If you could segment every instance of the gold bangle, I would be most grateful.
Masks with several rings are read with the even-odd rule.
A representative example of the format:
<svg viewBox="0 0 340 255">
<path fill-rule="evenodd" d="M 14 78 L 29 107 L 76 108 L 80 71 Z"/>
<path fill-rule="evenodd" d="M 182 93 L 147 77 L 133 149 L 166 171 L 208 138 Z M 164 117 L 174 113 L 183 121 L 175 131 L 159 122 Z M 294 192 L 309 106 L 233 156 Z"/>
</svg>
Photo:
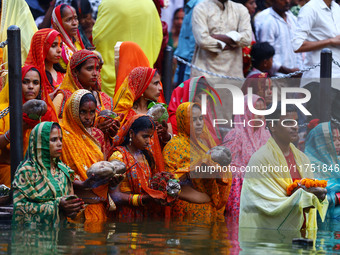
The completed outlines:
<svg viewBox="0 0 340 255">
<path fill-rule="evenodd" d="M 133 206 L 139 206 L 138 201 L 138 195 L 133 195 L 132 202 Z"/>
</svg>

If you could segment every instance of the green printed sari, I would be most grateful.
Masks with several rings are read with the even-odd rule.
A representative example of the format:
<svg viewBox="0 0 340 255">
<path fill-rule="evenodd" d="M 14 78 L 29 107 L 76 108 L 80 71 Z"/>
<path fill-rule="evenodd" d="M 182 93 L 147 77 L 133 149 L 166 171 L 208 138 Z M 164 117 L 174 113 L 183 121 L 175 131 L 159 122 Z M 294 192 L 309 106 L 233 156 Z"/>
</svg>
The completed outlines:
<svg viewBox="0 0 340 255">
<path fill-rule="evenodd" d="M 56 161 L 56 172 L 54 177 L 51 172 L 50 144 L 50 135 L 53 122 L 42 122 L 33 129 L 30 135 L 29 146 L 24 159 L 17 169 L 13 183 L 13 192 L 14 208 L 13 219 L 14 223 L 25 224 L 47 224 L 51 225 L 59 223 L 59 204 L 62 197 L 71 193 L 72 187 L 72 182 L 69 174 L 74 172 L 57 158 Z"/>
</svg>

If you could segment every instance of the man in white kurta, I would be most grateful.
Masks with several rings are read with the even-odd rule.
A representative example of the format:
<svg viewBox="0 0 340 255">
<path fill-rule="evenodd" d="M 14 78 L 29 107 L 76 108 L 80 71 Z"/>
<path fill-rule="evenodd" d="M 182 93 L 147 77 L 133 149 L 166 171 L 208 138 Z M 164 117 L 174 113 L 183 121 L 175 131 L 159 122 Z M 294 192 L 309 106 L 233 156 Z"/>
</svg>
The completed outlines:
<svg viewBox="0 0 340 255">
<path fill-rule="evenodd" d="M 250 21 L 250 16 L 247 9 L 243 5 L 231 1 L 221 0 L 205 0 L 196 6 L 193 12 L 192 23 L 192 28 L 196 43 L 192 64 L 204 69 L 218 74 L 236 77 L 243 77 L 242 47 L 250 45 L 252 38 L 252 31 Z M 213 77 L 192 68 L 191 77 L 202 76 Z"/>
</svg>

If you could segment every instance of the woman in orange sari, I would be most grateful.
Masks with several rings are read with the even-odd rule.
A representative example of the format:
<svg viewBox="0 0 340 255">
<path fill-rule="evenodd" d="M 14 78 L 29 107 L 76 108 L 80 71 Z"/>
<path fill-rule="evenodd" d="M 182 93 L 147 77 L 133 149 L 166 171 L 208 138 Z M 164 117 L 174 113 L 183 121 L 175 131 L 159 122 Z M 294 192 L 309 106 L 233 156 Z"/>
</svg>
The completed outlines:
<svg viewBox="0 0 340 255">
<path fill-rule="evenodd" d="M 112 157 L 125 163 L 127 168 L 126 177 L 118 187 L 110 192 L 111 196 L 118 208 L 114 215 L 114 217 L 121 221 L 141 221 L 146 218 L 162 218 L 162 213 L 164 216 L 164 210 L 153 202 L 166 199 L 164 194 L 160 191 L 149 188 L 151 179 L 156 172 L 154 158 L 149 148 L 150 142 L 155 130 L 155 123 L 148 115 L 134 115 L 119 132 L 117 136 L 119 146 L 115 147 Z"/>
<path fill-rule="evenodd" d="M 31 119 L 24 112 L 23 117 L 23 140 L 24 152 L 27 151 L 30 133 L 33 127 L 41 121 L 51 121 L 55 122 L 58 121 L 52 102 L 45 88 L 41 82 L 41 76 L 37 67 L 29 65 L 22 67 L 22 99 L 24 103 L 32 99 L 37 99 L 44 100 L 46 103 L 48 108 L 46 114 L 36 121 Z M 9 187 L 11 186 L 10 165 L 10 114 L 8 114 L 0 119 L 0 184 L 4 184 Z M 9 107 L 9 98 L 8 91 L 4 89 L 0 94 L 1 101 L 0 106 L 0 111 L 4 110 Z"/>
<path fill-rule="evenodd" d="M 96 104 L 96 100 L 89 90 L 80 89 L 73 93 L 70 99 L 67 101 L 62 122 L 63 134 L 63 140 L 62 161 L 72 169 L 75 171 L 75 180 L 83 182 L 88 179 L 86 172 L 94 163 L 101 161 L 107 160 L 108 156 L 103 153 L 104 139 L 103 140 L 104 135 L 101 131 L 93 126 L 95 118 Z M 108 185 L 102 185 L 89 191 L 82 195 L 84 201 L 89 204 L 84 211 L 84 216 L 86 221 L 104 221 L 107 219 L 106 212 L 106 206 L 108 189 Z M 75 185 L 75 192 L 77 195 L 77 188 Z"/>
<path fill-rule="evenodd" d="M 116 78 L 115 95 L 123 83 L 128 77 L 130 73 L 134 68 L 139 67 L 150 67 L 149 61 L 142 49 L 137 43 L 129 41 L 122 42 L 117 42 L 114 49 L 115 57 L 115 66 Z M 158 99 L 158 102 L 165 103 L 164 95 L 162 90 Z M 162 86 L 161 81 L 160 84 Z"/>
<path fill-rule="evenodd" d="M 231 175 L 226 173 L 217 176 L 213 176 L 208 173 L 208 178 L 202 178 L 203 176 L 199 174 L 196 176 L 193 175 L 195 170 L 203 165 L 212 166 L 218 165 L 206 154 L 209 149 L 217 145 L 209 133 L 203 121 L 200 106 L 194 103 L 187 102 L 180 105 L 177 109 L 176 114 L 177 118 L 178 136 L 176 136 L 165 146 L 163 153 L 166 171 L 176 173 L 181 181 L 181 185 L 182 191 L 179 196 L 180 200 L 176 201 L 172 208 L 171 215 L 174 220 L 187 221 L 191 221 L 209 223 L 217 221 L 224 221 L 224 212 L 231 185 Z"/>
<path fill-rule="evenodd" d="M 64 71 L 58 63 L 61 56 L 61 50 L 62 44 L 61 37 L 60 33 L 55 30 L 47 28 L 39 30 L 33 35 L 29 52 L 26 60 L 24 65 L 33 65 L 38 67 L 41 74 L 42 82 L 46 88 L 52 99 L 53 99 L 55 91 L 61 83 L 64 77 Z"/>
<path fill-rule="evenodd" d="M 61 33 L 62 41 L 64 42 L 62 50 L 60 62 L 61 65 L 65 70 L 70 60 L 72 55 L 79 50 L 86 49 L 81 39 L 80 34 L 78 28 L 78 24 L 79 24 L 76 12 L 74 8 L 70 6 L 65 4 L 61 4 L 54 9 L 52 13 L 52 27 L 56 30 Z"/>
<path fill-rule="evenodd" d="M 149 61 L 142 49 L 137 43 L 129 41 L 125 41 L 123 42 L 117 42 L 114 49 L 115 61 L 116 83 L 115 89 L 115 93 L 116 93 L 126 78 L 134 68 L 142 66 L 143 67 L 150 67 Z"/>
<path fill-rule="evenodd" d="M 157 102 L 162 92 L 162 87 L 160 83 L 160 76 L 156 70 L 148 67 L 138 67 L 133 69 L 118 90 L 113 99 L 114 105 L 114 112 L 124 114 L 121 124 L 123 127 L 127 121 L 137 114 L 146 114 L 148 110 L 148 103 L 151 101 Z M 172 138 L 168 131 L 167 123 L 162 123 L 156 123 L 156 128 L 151 143 L 152 151 L 155 158 L 157 171 L 161 172 L 164 171 L 164 163 L 161 154 L 161 146 L 163 146 Z"/>
<path fill-rule="evenodd" d="M 90 91 L 96 99 L 97 103 L 96 113 L 99 114 L 103 110 L 113 110 L 113 102 L 111 98 L 103 92 L 101 91 L 100 65 L 98 56 L 90 50 L 80 50 L 73 55 L 67 69 L 66 75 L 59 89 L 56 93 L 56 96 L 53 101 L 59 118 L 60 120 L 62 118 L 64 109 L 66 102 L 71 96 L 73 93 L 79 89 L 85 89 Z M 98 121 L 96 124 L 99 129 L 104 133 L 106 142 L 107 145 L 112 142 L 112 139 L 117 132 L 119 127 L 119 121 L 108 117 L 103 121 Z"/>
</svg>

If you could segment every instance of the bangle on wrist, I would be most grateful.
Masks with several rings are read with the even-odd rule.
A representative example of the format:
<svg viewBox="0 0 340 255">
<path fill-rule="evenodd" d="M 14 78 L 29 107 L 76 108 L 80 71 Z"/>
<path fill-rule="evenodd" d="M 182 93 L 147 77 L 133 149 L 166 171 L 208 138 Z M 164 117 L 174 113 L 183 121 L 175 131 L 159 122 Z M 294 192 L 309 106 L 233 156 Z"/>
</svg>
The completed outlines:
<svg viewBox="0 0 340 255">
<path fill-rule="evenodd" d="M 133 205 L 132 202 L 133 195 L 131 194 L 130 194 L 128 199 L 128 203 L 129 205 Z"/>
<path fill-rule="evenodd" d="M 139 201 L 138 202 L 140 206 L 144 206 L 142 199 L 144 197 L 141 195 L 139 195 Z"/>
<path fill-rule="evenodd" d="M 161 141 L 165 143 L 169 142 L 172 138 L 171 132 L 170 134 L 168 131 L 168 134 L 170 137 L 167 141 L 163 140 L 163 137 L 161 137 Z"/>
<path fill-rule="evenodd" d="M 139 195 L 133 195 L 132 202 L 133 206 L 139 206 L 138 201 Z"/>
</svg>

